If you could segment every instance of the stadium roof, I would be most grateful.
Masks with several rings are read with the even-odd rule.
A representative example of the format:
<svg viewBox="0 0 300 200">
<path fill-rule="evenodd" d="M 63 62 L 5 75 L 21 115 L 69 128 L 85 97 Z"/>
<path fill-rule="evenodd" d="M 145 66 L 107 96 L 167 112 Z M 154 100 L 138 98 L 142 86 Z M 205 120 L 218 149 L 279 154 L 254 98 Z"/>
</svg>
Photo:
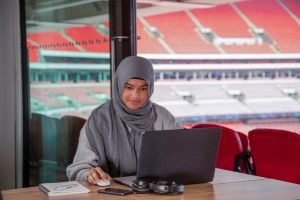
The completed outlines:
<svg viewBox="0 0 300 200">
<path fill-rule="evenodd" d="M 26 12 L 27 16 L 31 16 L 27 20 L 29 26 L 34 26 L 38 25 L 43 26 L 53 26 L 57 23 L 61 23 L 63 25 L 68 26 L 68 23 L 80 23 L 84 24 L 89 23 L 98 23 L 108 21 L 108 0 L 41 0 L 37 1 L 26 1 Z M 234 2 L 241 1 L 242 0 L 137 0 L 138 15 L 152 15 L 194 8 L 206 8 L 215 6 L 221 4 L 226 4 Z M 143 10 L 142 14 L 138 10 Z"/>
</svg>

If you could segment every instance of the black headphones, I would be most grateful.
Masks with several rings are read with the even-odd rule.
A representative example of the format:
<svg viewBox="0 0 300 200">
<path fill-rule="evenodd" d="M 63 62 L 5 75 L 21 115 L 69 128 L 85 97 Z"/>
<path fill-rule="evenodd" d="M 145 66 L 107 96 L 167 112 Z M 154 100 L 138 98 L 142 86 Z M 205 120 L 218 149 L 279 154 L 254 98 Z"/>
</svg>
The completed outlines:
<svg viewBox="0 0 300 200">
<path fill-rule="evenodd" d="M 138 193 L 147 193 L 152 192 L 160 194 L 180 194 L 184 192 L 184 185 L 180 184 L 178 184 L 174 181 L 157 181 L 139 180 L 135 180 L 133 183 L 132 187 L 135 192 Z"/>
</svg>

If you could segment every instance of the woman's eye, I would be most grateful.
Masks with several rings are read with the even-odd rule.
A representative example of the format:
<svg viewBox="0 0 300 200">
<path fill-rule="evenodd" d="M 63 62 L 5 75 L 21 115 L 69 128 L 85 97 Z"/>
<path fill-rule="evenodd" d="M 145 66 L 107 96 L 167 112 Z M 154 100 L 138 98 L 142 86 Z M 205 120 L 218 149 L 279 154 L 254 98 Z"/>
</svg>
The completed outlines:
<svg viewBox="0 0 300 200">
<path fill-rule="evenodd" d="M 147 87 L 143 87 L 142 90 L 144 91 L 148 89 Z"/>
<path fill-rule="evenodd" d="M 125 89 L 129 90 L 133 88 L 130 86 L 125 86 Z"/>
</svg>

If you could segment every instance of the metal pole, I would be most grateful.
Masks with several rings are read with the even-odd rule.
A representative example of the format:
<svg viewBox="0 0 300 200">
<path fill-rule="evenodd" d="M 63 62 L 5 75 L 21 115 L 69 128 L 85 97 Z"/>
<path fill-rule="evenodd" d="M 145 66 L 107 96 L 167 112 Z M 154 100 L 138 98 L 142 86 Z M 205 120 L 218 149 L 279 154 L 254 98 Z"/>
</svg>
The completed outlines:
<svg viewBox="0 0 300 200">
<path fill-rule="evenodd" d="M 114 87 L 116 66 L 115 61 L 115 56 L 116 42 L 122 42 L 122 40 L 127 40 L 130 38 L 127 36 L 115 36 L 111 38 L 111 55 L 112 59 L 111 64 L 111 88 L 113 89 Z M 111 95 L 113 97 L 111 98 L 115 98 L 113 96 L 113 91 Z"/>
</svg>

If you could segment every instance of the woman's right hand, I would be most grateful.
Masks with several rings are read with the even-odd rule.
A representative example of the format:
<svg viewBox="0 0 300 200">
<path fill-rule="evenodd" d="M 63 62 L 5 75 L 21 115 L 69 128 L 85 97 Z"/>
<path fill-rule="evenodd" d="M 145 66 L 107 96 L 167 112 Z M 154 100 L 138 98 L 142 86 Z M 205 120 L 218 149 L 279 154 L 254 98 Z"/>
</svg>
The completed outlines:
<svg viewBox="0 0 300 200">
<path fill-rule="evenodd" d="M 111 180 L 111 177 L 99 167 L 94 167 L 96 168 L 91 168 L 90 172 L 87 177 L 88 182 L 91 184 L 95 184 L 100 180 Z"/>
</svg>

